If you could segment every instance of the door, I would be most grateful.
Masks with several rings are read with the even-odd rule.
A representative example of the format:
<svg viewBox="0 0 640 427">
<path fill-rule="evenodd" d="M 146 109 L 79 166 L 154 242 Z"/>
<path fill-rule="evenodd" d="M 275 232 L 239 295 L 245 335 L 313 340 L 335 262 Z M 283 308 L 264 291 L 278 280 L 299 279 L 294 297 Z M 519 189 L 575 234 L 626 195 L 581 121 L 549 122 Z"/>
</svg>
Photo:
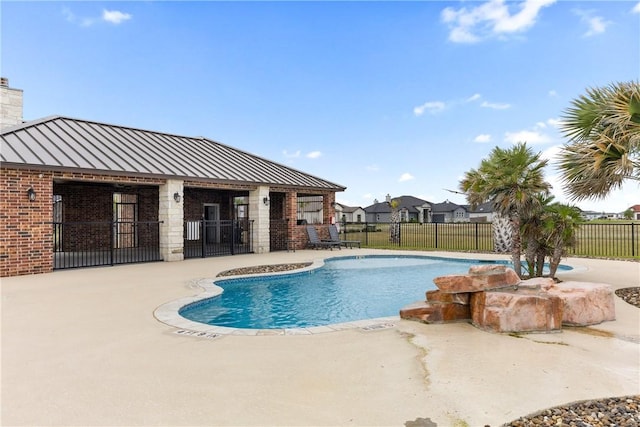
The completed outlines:
<svg viewBox="0 0 640 427">
<path fill-rule="evenodd" d="M 114 193 L 113 198 L 113 203 L 114 209 L 113 216 L 116 226 L 113 245 L 116 248 L 130 248 L 137 247 L 137 230 L 136 226 L 138 206 L 137 201 L 137 194 L 132 194 Z"/>
<path fill-rule="evenodd" d="M 220 204 L 205 204 L 204 207 L 205 231 L 205 241 L 207 244 L 220 243 Z"/>
</svg>

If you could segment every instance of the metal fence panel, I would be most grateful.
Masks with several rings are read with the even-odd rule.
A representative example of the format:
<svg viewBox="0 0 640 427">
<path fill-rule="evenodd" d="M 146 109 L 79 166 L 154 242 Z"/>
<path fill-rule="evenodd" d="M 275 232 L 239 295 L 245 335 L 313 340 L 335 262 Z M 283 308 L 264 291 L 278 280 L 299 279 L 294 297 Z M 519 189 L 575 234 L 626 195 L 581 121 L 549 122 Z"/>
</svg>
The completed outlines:
<svg viewBox="0 0 640 427">
<path fill-rule="evenodd" d="M 62 269 L 158 261 L 162 260 L 159 247 L 159 231 L 160 221 L 117 221 L 115 222 L 53 222 L 54 270 Z M 122 238 L 122 230 L 126 230 L 127 239 Z"/>
<path fill-rule="evenodd" d="M 189 258 L 208 257 L 239 254 L 251 252 L 252 243 L 251 245 L 253 221 L 245 220 L 230 220 L 212 221 L 200 220 L 198 221 L 185 221 L 184 226 L 184 258 Z"/>
<path fill-rule="evenodd" d="M 341 238 L 348 240 L 359 240 L 363 247 L 378 248 L 390 248 L 465 251 L 494 252 L 493 227 L 491 223 L 401 223 L 399 236 L 393 240 L 389 223 L 341 223 Z M 583 223 L 576 233 L 576 246 L 568 249 L 569 255 L 622 258 L 640 258 L 640 223 Z"/>
</svg>

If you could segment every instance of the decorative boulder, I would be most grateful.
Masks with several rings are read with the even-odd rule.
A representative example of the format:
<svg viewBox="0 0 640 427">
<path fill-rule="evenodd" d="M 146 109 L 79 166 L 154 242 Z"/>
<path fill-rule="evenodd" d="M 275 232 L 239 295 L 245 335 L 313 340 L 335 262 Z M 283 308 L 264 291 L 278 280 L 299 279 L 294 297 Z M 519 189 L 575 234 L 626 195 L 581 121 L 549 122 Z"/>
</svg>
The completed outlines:
<svg viewBox="0 0 640 427">
<path fill-rule="evenodd" d="M 435 285 L 444 293 L 459 293 L 478 292 L 486 290 L 502 288 L 515 285 L 519 283 L 520 279 L 513 269 L 509 268 L 502 264 L 493 264 L 491 265 L 484 265 L 470 268 L 469 274 L 449 275 L 437 277 L 434 280 Z"/>
<path fill-rule="evenodd" d="M 419 301 L 407 306 L 400 310 L 400 317 L 403 319 L 420 321 L 426 323 L 440 323 L 460 321 L 467 321 L 471 318 L 469 305 L 465 305 L 452 303 L 432 303 L 424 301 Z"/>
<path fill-rule="evenodd" d="M 436 303 L 453 303 L 466 305 L 470 305 L 470 293 L 445 293 L 439 290 L 431 290 L 426 292 L 426 301 Z"/>
<path fill-rule="evenodd" d="M 615 314 L 614 293 L 610 285 L 598 283 L 592 283 L 568 281 L 557 283 L 545 290 L 546 293 L 559 297 L 563 302 L 564 307 L 563 324 L 574 326 L 583 326 L 596 324 L 606 321 L 615 320 Z"/>
<path fill-rule="evenodd" d="M 562 300 L 558 297 L 535 290 L 520 289 L 518 290 L 497 290 L 474 293 L 471 297 L 471 318 L 473 325 L 481 329 L 496 332 L 549 332 L 558 331 L 562 328 L 563 308 Z"/>
</svg>

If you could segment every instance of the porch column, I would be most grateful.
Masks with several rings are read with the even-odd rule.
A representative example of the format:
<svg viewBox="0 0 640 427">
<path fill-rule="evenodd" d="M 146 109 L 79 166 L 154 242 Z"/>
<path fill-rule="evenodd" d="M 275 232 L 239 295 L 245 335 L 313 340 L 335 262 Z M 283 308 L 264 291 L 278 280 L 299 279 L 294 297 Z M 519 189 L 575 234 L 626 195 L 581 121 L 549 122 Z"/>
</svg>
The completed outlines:
<svg viewBox="0 0 640 427">
<path fill-rule="evenodd" d="M 270 251 L 270 217 L 269 213 L 270 207 L 270 201 L 265 204 L 265 198 L 269 200 L 269 186 L 259 186 L 257 189 L 249 192 L 249 219 L 253 221 L 254 238 L 252 240 L 253 245 L 252 249 L 254 253 L 266 253 Z"/>
<path fill-rule="evenodd" d="M 323 195 L 323 224 L 330 224 L 335 223 L 335 193 L 331 192 Z"/>
<path fill-rule="evenodd" d="M 299 249 L 303 247 L 301 244 L 301 236 L 296 233 L 298 229 L 297 224 L 297 191 L 287 191 L 285 198 L 285 218 L 287 222 L 287 240 L 293 244 L 292 249 Z M 289 245 L 287 249 L 290 249 Z"/>
<path fill-rule="evenodd" d="M 183 247 L 184 243 L 183 235 L 184 217 L 183 202 L 184 204 L 183 185 L 183 180 L 170 180 L 168 179 L 165 184 L 159 186 L 159 213 L 158 217 L 161 222 L 160 227 L 160 252 L 164 261 L 180 261 L 184 259 Z M 178 193 L 180 201 L 176 201 L 174 197 L 174 193 Z"/>
</svg>

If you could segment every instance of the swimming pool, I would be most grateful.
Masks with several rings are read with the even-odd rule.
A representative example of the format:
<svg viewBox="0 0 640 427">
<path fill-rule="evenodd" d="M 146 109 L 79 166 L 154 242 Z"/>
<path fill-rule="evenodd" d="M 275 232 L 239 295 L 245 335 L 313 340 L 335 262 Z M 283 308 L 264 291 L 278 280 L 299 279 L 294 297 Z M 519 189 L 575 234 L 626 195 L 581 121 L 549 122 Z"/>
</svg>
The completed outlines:
<svg viewBox="0 0 640 427">
<path fill-rule="evenodd" d="M 186 305 L 179 310 L 180 315 L 195 322 L 224 327 L 258 329 L 303 328 L 398 315 L 399 310 L 412 302 L 425 299 L 425 291 L 435 288 L 433 278 L 447 274 L 466 273 L 470 266 L 482 263 L 507 263 L 503 261 L 466 260 L 421 256 L 375 256 L 341 257 L 328 259 L 322 267 L 307 271 L 278 275 L 216 280 L 215 284 L 225 290 L 218 296 Z"/>
</svg>

